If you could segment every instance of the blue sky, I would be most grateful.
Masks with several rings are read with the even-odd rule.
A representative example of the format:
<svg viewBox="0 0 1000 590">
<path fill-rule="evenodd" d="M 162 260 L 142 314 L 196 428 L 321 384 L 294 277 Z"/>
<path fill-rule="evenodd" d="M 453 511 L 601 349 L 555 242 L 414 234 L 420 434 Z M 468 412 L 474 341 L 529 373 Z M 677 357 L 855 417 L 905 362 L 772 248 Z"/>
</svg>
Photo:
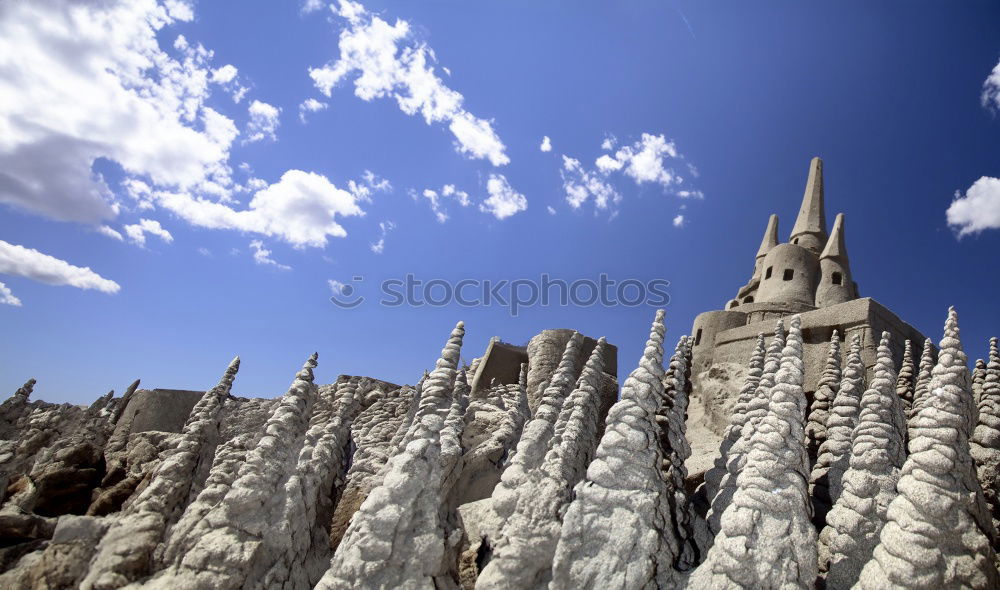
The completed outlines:
<svg viewBox="0 0 1000 590">
<path fill-rule="evenodd" d="M 363 4 L 147 1 L 93 5 L 47 1 L 0 6 L 0 302 L 0 389 L 10 392 L 33 375 L 40 399 L 83 403 L 140 377 L 146 387 L 205 389 L 215 383 L 233 354 L 244 360 L 234 391 L 251 397 L 281 394 L 309 352 L 320 352 L 319 379 L 327 383 L 343 372 L 411 383 L 432 366 L 453 322 L 466 320 L 466 360 L 479 355 L 492 335 L 520 344 L 544 328 L 571 327 L 617 344 L 622 375 L 639 359 L 653 307 L 533 307 L 512 318 L 505 306 L 388 308 L 376 304 L 378 282 L 411 273 L 424 280 L 537 278 L 669 280 L 668 337 L 686 334 L 696 313 L 721 307 L 749 277 L 769 212 L 779 213 L 781 239 L 791 230 L 812 155 L 825 161 L 827 218 L 845 212 L 848 249 L 862 296 L 873 297 L 937 341 L 949 304 L 958 307 L 969 356 L 983 356 L 988 336 L 1000 333 L 998 253 L 1000 249 L 1000 10 L 992 3 L 806 3 L 584 2 L 368 2 Z M 367 302 L 350 311 L 330 304 L 331 282 L 352 283 Z"/>
</svg>

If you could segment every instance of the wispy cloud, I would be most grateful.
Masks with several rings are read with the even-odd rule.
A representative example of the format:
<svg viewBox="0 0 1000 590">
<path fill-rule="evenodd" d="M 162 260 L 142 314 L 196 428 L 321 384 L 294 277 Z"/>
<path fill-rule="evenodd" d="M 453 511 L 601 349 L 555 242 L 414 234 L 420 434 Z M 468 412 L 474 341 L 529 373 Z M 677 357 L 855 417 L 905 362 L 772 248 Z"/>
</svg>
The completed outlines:
<svg viewBox="0 0 1000 590">
<path fill-rule="evenodd" d="M 237 67 L 231 64 L 227 64 L 211 70 L 210 81 L 221 86 L 224 90 L 230 94 L 235 103 L 240 103 L 247 93 L 249 89 L 239 82 L 239 71 Z"/>
<path fill-rule="evenodd" d="M 606 152 L 595 159 L 593 170 L 586 167 L 577 159 L 564 155 L 561 173 L 566 200 L 575 210 L 591 200 L 597 210 L 610 210 L 613 217 L 616 212 L 616 206 L 622 199 L 621 192 L 612 181 L 615 176 L 630 178 L 636 185 L 651 184 L 659 185 L 664 191 L 685 199 L 693 198 L 700 199 L 705 197 L 700 191 L 684 187 L 685 179 L 674 170 L 677 164 L 687 164 L 673 142 L 668 140 L 662 135 L 643 133 L 635 143 L 619 146 L 615 135 L 607 135 L 600 146 Z"/>
<path fill-rule="evenodd" d="M 680 7 L 676 7 L 677 12 L 680 17 L 685 25 L 690 34 L 693 39 L 696 39 L 696 36 L 692 26 L 691 25 L 685 14 L 681 11 Z"/>
<path fill-rule="evenodd" d="M 563 166 L 560 171 L 566 196 L 566 200 L 573 209 L 579 209 L 587 200 L 592 200 L 598 210 L 605 210 L 610 206 L 618 203 L 622 198 L 619 192 L 601 175 L 596 172 L 588 170 L 577 160 L 563 155 Z"/>
<path fill-rule="evenodd" d="M 277 140 L 276 130 L 280 124 L 280 115 L 281 109 L 272 105 L 258 100 L 253 100 L 247 109 L 250 117 L 246 130 L 247 136 L 244 143 L 251 143 L 267 139 L 273 141 Z"/>
<path fill-rule="evenodd" d="M 360 201 L 371 202 L 373 193 L 384 193 L 392 191 L 393 187 L 389 180 L 381 177 L 370 170 L 365 170 L 360 181 L 352 180 L 348 181 L 348 190 Z"/>
<path fill-rule="evenodd" d="M 436 58 L 432 49 L 424 43 L 413 39 L 410 24 L 401 18 L 391 25 L 380 17 L 369 12 L 359 3 L 342 0 L 333 11 L 347 22 L 339 38 L 340 59 L 327 65 L 308 70 L 315 85 L 325 96 L 330 96 L 334 87 L 353 76 L 355 95 L 365 101 L 386 97 L 395 99 L 400 109 L 408 115 L 421 114 L 427 124 L 446 123 L 454 138 L 457 151 L 472 158 L 489 160 L 494 166 L 503 166 L 511 161 L 505 152 L 506 148 L 494 129 L 491 121 L 477 117 L 463 108 L 464 96 L 445 85 L 434 69 Z"/>
<path fill-rule="evenodd" d="M 384 252 L 386 236 L 391 230 L 395 229 L 395 224 L 391 221 L 387 220 L 379 223 L 380 235 L 379 239 L 375 242 L 370 244 L 371 251 L 376 254 L 381 254 Z"/>
<path fill-rule="evenodd" d="M 254 240 L 249 243 L 255 263 L 259 265 L 272 266 L 280 270 L 291 270 L 291 267 L 277 262 L 271 258 L 271 250 L 267 249 L 260 240 Z"/>
<path fill-rule="evenodd" d="M 467 192 L 457 189 L 455 185 L 451 184 L 446 184 L 440 190 L 430 189 L 425 189 L 419 193 L 419 197 L 427 200 L 438 222 L 442 223 L 446 222 L 449 218 L 445 201 L 453 201 L 462 207 L 466 207 L 470 205 L 471 201 Z M 411 196 L 417 199 L 418 195 L 415 191 L 411 191 Z"/>
<path fill-rule="evenodd" d="M 20 276 L 46 284 L 57 286 L 70 286 L 82 289 L 96 290 L 105 293 L 113 294 L 120 290 L 120 285 L 113 281 L 102 277 L 88 267 L 77 267 L 65 261 L 29 248 L 0 240 L 0 274 Z"/>
<path fill-rule="evenodd" d="M 302 13 L 309 13 L 317 11 L 321 9 L 324 5 L 323 0 L 305 0 L 302 4 L 301 9 L 300 9 Z"/>
<path fill-rule="evenodd" d="M 157 236 L 167 243 L 173 243 L 173 237 L 167 230 L 162 227 L 158 221 L 142 218 L 137 224 L 125 225 L 123 229 L 131 242 L 143 248 L 146 242 L 146 234 Z"/>
<path fill-rule="evenodd" d="M 622 171 L 638 184 L 650 182 L 659 184 L 666 188 L 683 181 L 673 170 L 666 165 L 666 160 L 679 158 L 674 142 L 667 142 L 663 135 L 655 135 L 643 133 L 640 140 L 631 145 L 620 148 L 613 154 L 603 154 L 595 162 L 599 170 L 606 174 L 613 172 Z"/>
<path fill-rule="evenodd" d="M 299 105 L 299 118 L 302 123 L 306 123 L 308 113 L 314 113 L 328 108 L 330 104 L 318 100 L 314 98 L 308 98 Z"/>
<path fill-rule="evenodd" d="M 14 295 L 11 291 L 4 283 L 0 282 L 0 304 L 20 307 L 22 304 L 21 300 Z"/>
<path fill-rule="evenodd" d="M 114 239 L 118 241 L 122 241 L 125 239 L 121 233 L 107 225 L 102 225 L 97 228 L 97 232 L 110 238 Z"/>
<path fill-rule="evenodd" d="M 1000 60 L 993 69 L 984 82 L 981 97 L 981 102 L 984 107 L 996 110 L 1000 110 Z"/>
</svg>

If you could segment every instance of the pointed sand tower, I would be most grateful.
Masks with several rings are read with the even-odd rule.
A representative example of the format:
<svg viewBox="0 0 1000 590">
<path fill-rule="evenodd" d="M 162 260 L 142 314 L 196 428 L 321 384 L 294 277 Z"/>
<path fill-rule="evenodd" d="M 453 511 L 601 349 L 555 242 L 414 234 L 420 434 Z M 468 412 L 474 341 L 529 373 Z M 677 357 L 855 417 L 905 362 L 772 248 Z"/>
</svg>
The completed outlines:
<svg viewBox="0 0 1000 590">
<path fill-rule="evenodd" d="M 823 307 L 849 301 L 857 298 L 856 286 L 852 279 L 844 235 L 844 213 L 838 213 L 829 239 L 820 257 L 821 278 L 816 294 L 816 307 Z"/>
<path fill-rule="evenodd" d="M 823 163 L 819 157 L 814 157 L 811 161 L 806 185 L 801 206 L 789 239 L 790 243 L 798 245 L 811 251 L 818 256 L 827 242 L 826 224 L 824 206 Z"/>
</svg>

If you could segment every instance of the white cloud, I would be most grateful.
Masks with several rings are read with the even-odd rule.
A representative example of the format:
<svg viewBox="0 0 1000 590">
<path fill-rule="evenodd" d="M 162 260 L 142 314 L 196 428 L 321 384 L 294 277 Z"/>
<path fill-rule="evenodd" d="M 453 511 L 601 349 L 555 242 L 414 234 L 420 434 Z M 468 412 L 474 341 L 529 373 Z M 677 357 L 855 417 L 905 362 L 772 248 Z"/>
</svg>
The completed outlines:
<svg viewBox="0 0 1000 590">
<path fill-rule="evenodd" d="M 236 77 L 238 73 L 238 69 L 230 63 L 219 68 L 212 70 L 212 74 L 211 81 L 220 84 L 227 84 L 233 81 Z"/>
<path fill-rule="evenodd" d="M 217 229 L 230 229 L 254 233 L 270 237 L 277 237 L 297 248 L 326 246 L 328 237 L 345 237 L 348 232 L 335 220 L 338 215 L 344 217 L 364 215 L 354 195 L 335 186 L 324 175 L 298 170 L 289 170 L 284 173 L 279 181 L 255 193 L 247 209 L 235 210 L 225 204 L 191 196 L 185 193 L 158 192 L 155 196 L 157 204 L 196 226 Z"/>
<path fill-rule="evenodd" d="M 363 178 L 366 184 L 372 189 L 376 191 L 385 192 L 392 190 L 392 186 L 389 180 L 381 177 L 369 170 L 365 170 L 363 174 Z"/>
<path fill-rule="evenodd" d="M 232 98 L 235 103 L 239 104 L 245 96 L 249 89 L 245 87 L 237 85 L 234 90 L 232 94 Z"/>
<path fill-rule="evenodd" d="M 88 267 L 78 267 L 60 259 L 42 253 L 36 250 L 13 244 L 0 240 L 0 274 L 20 276 L 50 285 L 61 286 L 71 286 L 83 289 L 91 289 L 111 294 L 119 292 L 120 287 L 116 282 L 103 278 Z"/>
<path fill-rule="evenodd" d="M 320 101 L 314 98 L 308 98 L 299 105 L 299 118 L 302 123 L 306 123 L 306 117 L 307 113 L 317 112 L 321 110 L 325 110 L 329 106 L 328 103 Z"/>
<path fill-rule="evenodd" d="M 167 230 L 162 227 L 158 221 L 142 218 L 138 224 L 125 225 L 123 229 L 131 242 L 142 247 L 146 241 L 146 234 L 154 235 L 169 243 L 173 242 L 173 237 Z"/>
<path fill-rule="evenodd" d="M 643 133 L 640 140 L 629 146 L 624 146 L 617 151 L 613 157 L 606 154 L 599 157 L 595 163 L 600 170 L 606 174 L 624 169 L 624 173 L 633 179 L 638 185 L 649 181 L 666 187 L 679 183 L 683 180 L 664 164 L 666 159 L 678 158 L 678 153 L 673 142 L 667 142 L 663 135 L 655 135 Z"/>
<path fill-rule="evenodd" d="M 557 213 L 555 209 L 551 206 L 547 206 L 547 210 L 550 215 L 556 215 Z"/>
<path fill-rule="evenodd" d="M 434 212 L 438 222 L 443 223 L 448 220 L 448 215 L 441 207 L 437 191 L 430 189 L 426 189 L 421 193 L 424 198 L 429 200 L 431 207 Z"/>
<path fill-rule="evenodd" d="M 120 241 L 124 240 L 122 234 L 109 226 L 105 225 L 102 225 L 97 228 L 98 233 L 110 238 Z"/>
<path fill-rule="evenodd" d="M 152 188 L 146 183 L 141 180 L 133 178 L 127 178 L 120 184 L 124 188 L 126 194 L 136 202 L 135 205 L 138 209 L 143 210 L 153 209 L 155 206 L 152 201 Z"/>
<path fill-rule="evenodd" d="M 336 14 L 347 20 L 348 25 L 341 33 L 339 39 L 340 56 L 337 61 L 308 71 L 316 86 L 325 96 L 330 96 L 333 88 L 354 74 L 355 96 L 367 101 L 387 97 L 394 98 L 402 111 L 409 115 L 421 114 L 427 124 L 446 122 L 455 139 L 458 152 L 474 158 L 487 159 L 496 167 L 509 163 L 504 145 L 488 120 L 477 118 L 462 107 L 464 97 L 444 84 L 436 74 L 433 65 L 436 60 L 433 50 L 424 43 L 411 40 L 410 24 L 406 21 L 397 19 L 393 25 L 370 13 L 359 3 L 341 0 L 338 8 L 331 6 Z"/>
<path fill-rule="evenodd" d="M 268 183 L 263 179 L 255 177 L 251 177 L 246 180 L 245 186 L 247 190 L 255 192 L 263 189 L 267 187 Z"/>
<path fill-rule="evenodd" d="M 238 79 L 238 68 L 231 64 L 227 64 L 211 71 L 211 81 L 219 85 L 230 94 L 235 104 L 240 103 L 249 89 L 241 84 Z"/>
<path fill-rule="evenodd" d="M 955 198 L 947 210 L 946 215 L 948 225 L 961 236 L 978 233 L 988 229 L 1000 229 L 1000 178 L 988 177 L 984 176 L 977 180 L 963 195 L 959 192 L 955 193 Z"/>
<path fill-rule="evenodd" d="M 118 209 L 109 188 L 91 167 L 99 157 L 119 163 L 129 178 L 141 177 L 154 186 L 196 191 L 205 183 L 230 186 L 229 149 L 237 131 L 231 120 L 204 105 L 209 93 L 211 52 L 178 36 L 174 44 L 176 58 L 160 47 L 158 40 L 174 22 L 194 18 L 189 4 L 175 0 L 155 1 L 76 3 L 43 0 L 5 4 L 0 22 L 0 55 L 18 57 L 0 61 L 0 162 L 0 201 L 55 219 L 96 224 L 115 217 Z"/>
<path fill-rule="evenodd" d="M 984 82 L 981 97 L 983 106 L 989 108 L 1000 109 L 1000 62 L 998 62 Z"/>
<path fill-rule="evenodd" d="M 345 288 L 349 286 L 335 279 L 330 279 L 327 281 L 329 287 L 334 295 L 340 295 L 344 294 Z"/>
<path fill-rule="evenodd" d="M 578 209 L 586 202 L 592 199 L 598 210 L 604 210 L 620 202 L 622 197 L 618 191 L 599 174 L 586 170 L 578 160 L 563 155 L 563 166 L 560 171 L 563 181 L 563 186 L 566 193 L 566 200 L 573 209 Z"/>
<path fill-rule="evenodd" d="M 959 236 L 974 235 L 989 229 L 1000 229 L 1000 178 L 982 176 L 967 189 L 964 195 L 958 190 L 946 212 L 947 223 Z M 998 62 L 984 82 L 981 100 L 984 107 L 1000 111 L 1000 62 Z"/>
<path fill-rule="evenodd" d="M 272 266 L 280 270 L 291 270 L 291 267 L 277 262 L 271 258 L 271 250 L 267 249 L 260 240 L 252 240 L 249 245 L 252 251 L 255 263 L 259 265 Z"/>
<path fill-rule="evenodd" d="M 654 183 L 682 198 L 705 198 L 701 191 L 679 188 L 685 180 L 667 164 L 672 161 L 683 162 L 683 157 L 678 152 L 673 142 L 668 142 L 663 135 L 643 133 L 639 141 L 621 147 L 613 153 L 603 154 L 596 158 L 594 170 L 587 169 L 578 160 L 564 155 L 561 173 L 567 201 L 575 210 L 592 198 L 597 210 L 612 209 L 612 216 L 616 213 L 614 206 L 623 198 L 611 181 L 612 174 L 622 174 L 630 178 L 637 184 Z M 617 139 L 609 134 L 601 143 L 602 150 L 613 150 L 617 144 Z"/>
<path fill-rule="evenodd" d="M 487 191 L 489 196 L 480 206 L 480 210 L 491 214 L 499 220 L 504 219 L 527 209 L 527 200 L 524 195 L 513 190 L 504 176 L 499 174 L 491 174 L 487 183 Z"/>
<path fill-rule="evenodd" d="M 0 304 L 9 305 L 19 307 L 23 304 L 21 302 L 4 283 L 0 282 Z"/>
<path fill-rule="evenodd" d="M 441 192 L 442 196 L 452 198 L 458 201 L 458 202 L 462 207 L 466 207 L 471 203 L 467 192 L 459 190 L 452 184 L 443 185 Z"/>
<path fill-rule="evenodd" d="M 227 64 L 211 70 L 210 81 L 221 86 L 226 91 L 230 94 L 234 102 L 238 104 L 245 96 L 249 89 L 241 84 L 238 79 L 239 71 L 237 67 L 231 64 Z"/>
<path fill-rule="evenodd" d="M 597 158 L 595 164 L 600 171 L 606 174 L 620 170 L 624 165 L 624 163 L 606 154 L 604 154 Z"/>
<path fill-rule="evenodd" d="M 440 190 L 426 189 L 422 191 L 421 196 L 429 201 L 432 210 L 435 214 L 436 218 L 439 223 L 444 223 L 449 217 L 444 202 L 445 198 L 457 201 L 460 206 L 465 207 L 469 206 L 471 201 L 467 192 L 458 189 L 452 184 L 448 184 L 443 186 Z M 415 192 L 410 191 L 413 196 L 416 196 Z"/>
<path fill-rule="evenodd" d="M 360 201 L 370 202 L 372 194 L 378 192 L 387 192 L 391 191 L 393 187 L 389 180 L 381 177 L 369 170 L 365 170 L 362 176 L 362 182 L 351 180 L 348 181 L 348 190 Z"/>
<path fill-rule="evenodd" d="M 250 143 L 266 139 L 273 141 L 277 141 L 276 131 L 280 123 L 280 115 L 281 109 L 267 103 L 257 100 L 253 100 L 247 109 L 250 117 L 246 130 L 247 136 L 245 143 Z"/>
<path fill-rule="evenodd" d="M 685 222 L 685 218 L 683 214 L 679 214 L 673 218 L 672 222 L 673 226 L 679 228 L 684 226 Z"/>
<path fill-rule="evenodd" d="M 386 236 L 391 230 L 395 229 L 395 224 L 391 221 L 379 222 L 380 234 L 380 238 L 375 242 L 370 245 L 371 251 L 377 254 L 382 254 L 384 250 Z"/>
<path fill-rule="evenodd" d="M 208 248 L 204 247 L 198 247 L 197 252 L 201 255 L 207 257 L 211 257 L 212 255 L 211 251 Z"/>
<path fill-rule="evenodd" d="M 320 10 L 324 4 L 322 0 L 305 0 L 302 5 L 301 10 L 303 14 L 311 13 Z"/>
<path fill-rule="evenodd" d="M 544 136 L 540 146 L 540 151 L 545 152 L 550 152 L 552 149 L 551 141 L 548 136 Z"/>
<path fill-rule="evenodd" d="M 170 17 L 177 20 L 188 22 L 194 20 L 194 13 L 192 7 L 188 3 L 183 0 L 165 0 L 164 4 Z"/>
<path fill-rule="evenodd" d="M 366 11 L 362 4 L 348 0 L 339 0 L 339 6 L 330 3 L 330 7 L 333 12 L 348 20 L 352 24 L 357 24 Z"/>
<path fill-rule="evenodd" d="M 456 138 L 455 146 L 459 153 L 471 156 L 476 159 L 488 159 L 495 166 L 501 166 L 506 164 L 510 161 L 504 152 L 505 146 L 493 130 L 490 121 L 479 119 L 464 110 L 452 116 L 449 128 Z"/>
</svg>

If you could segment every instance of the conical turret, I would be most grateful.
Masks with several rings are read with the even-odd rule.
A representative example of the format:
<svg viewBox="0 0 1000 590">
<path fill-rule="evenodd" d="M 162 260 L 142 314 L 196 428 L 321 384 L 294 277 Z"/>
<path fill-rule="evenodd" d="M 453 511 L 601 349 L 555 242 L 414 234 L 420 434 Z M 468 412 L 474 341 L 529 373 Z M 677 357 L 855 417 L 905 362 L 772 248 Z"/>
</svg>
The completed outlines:
<svg viewBox="0 0 1000 590">
<path fill-rule="evenodd" d="M 825 219 L 822 162 L 820 158 L 814 157 L 811 162 L 806 186 L 800 210 L 790 236 L 790 242 L 812 251 L 817 255 L 827 242 L 826 223 Z"/>
<path fill-rule="evenodd" d="M 769 219 L 763 238 L 755 259 L 754 277 L 759 277 L 764 258 L 778 243 L 778 215 L 772 214 Z"/>
<path fill-rule="evenodd" d="M 838 213 L 836 217 L 832 232 L 821 254 L 821 258 L 840 258 L 846 265 L 848 258 L 844 235 L 844 220 L 845 218 L 843 213 Z"/>
<path fill-rule="evenodd" d="M 816 293 L 815 306 L 822 307 L 842 303 L 857 298 L 857 292 L 851 275 L 844 235 L 844 213 L 838 213 L 830 236 L 820 257 L 821 278 Z"/>
</svg>

